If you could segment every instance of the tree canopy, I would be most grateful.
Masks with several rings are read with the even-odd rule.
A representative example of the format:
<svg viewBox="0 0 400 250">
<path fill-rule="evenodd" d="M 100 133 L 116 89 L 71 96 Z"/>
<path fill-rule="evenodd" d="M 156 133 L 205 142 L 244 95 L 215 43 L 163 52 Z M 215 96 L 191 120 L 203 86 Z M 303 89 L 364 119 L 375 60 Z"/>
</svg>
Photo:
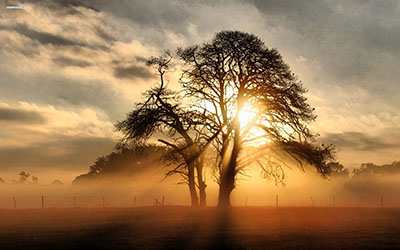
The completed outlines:
<svg viewBox="0 0 400 250">
<path fill-rule="evenodd" d="M 235 187 L 236 176 L 242 169 L 238 161 L 241 151 L 246 144 L 259 140 L 263 143 L 263 147 L 269 150 L 268 161 L 264 162 L 255 159 L 261 166 L 268 165 L 281 166 L 282 161 L 273 159 L 279 158 L 277 152 L 293 158 L 302 166 L 304 162 L 315 166 L 322 175 L 328 174 L 327 162 L 333 158 L 332 147 L 312 144 L 315 140 L 316 135 L 311 133 L 306 125 L 316 118 L 305 96 L 306 90 L 284 61 L 276 49 L 268 49 L 263 41 L 254 35 L 237 31 L 223 31 L 216 34 L 210 42 L 178 49 L 178 55 L 184 62 L 186 66 L 183 72 L 181 80 L 183 90 L 193 101 L 192 108 L 203 113 L 206 120 L 203 125 L 207 128 L 206 135 L 212 136 L 222 131 L 221 135 L 216 138 L 216 148 L 219 153 L 220 185 L 219 206 L 230 206 L 230 194 Z M 241 119 L 243 112 L 247 112 L 247 119 Z"/>
</svg>

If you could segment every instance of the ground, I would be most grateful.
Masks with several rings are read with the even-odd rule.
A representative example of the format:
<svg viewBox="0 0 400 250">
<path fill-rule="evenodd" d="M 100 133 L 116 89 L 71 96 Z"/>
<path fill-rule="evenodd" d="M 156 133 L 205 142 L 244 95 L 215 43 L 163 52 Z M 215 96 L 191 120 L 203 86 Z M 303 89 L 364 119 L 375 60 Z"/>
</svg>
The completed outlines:
<svg viewBox="0 0 400 250">
<path fill-rule="evenodd" d="M 0 250 L 15 249 L 55 249 L 59 250 L 68 249 L 181 249 L 342 249 L 400 249 L 400 209 L 394 208 L 324 208 L 310 207 L 306 208 L 284 207 L 248 207 L 234 208 L 229 212 L 219 210 L 215 208 L 193 209 L 186 207 L 142 207 L 144 208 L 50 209 L 18 210 L 0 210 Z"/>
</svg>

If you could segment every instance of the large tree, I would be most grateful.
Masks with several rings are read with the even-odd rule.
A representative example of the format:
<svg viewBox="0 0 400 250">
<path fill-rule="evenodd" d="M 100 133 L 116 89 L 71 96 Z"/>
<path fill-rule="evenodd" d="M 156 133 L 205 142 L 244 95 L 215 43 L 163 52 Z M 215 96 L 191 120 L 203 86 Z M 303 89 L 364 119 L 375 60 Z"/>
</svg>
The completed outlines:
<svg viewBox="0 0 400 250">
<path fill-rule="evenodd" d="M 331 147 L 313 145 L 315 135 L 310 132 L 306 125 L 316 118 L 304 95 L 306 91 L 302 84 L 290 70 L 276 49 L 268 49 L 263 41 L 254 35 L 236 31 L 223 31 L 216 34 L 212 41 L 197 45 L 178 49 L 178 55 L 184 62 L 186 66 L 181 79 L 183 89 L 193 102 L 192 108 L 203 114 L 206 121 L 202 124 L 208 130 L 205 134 L 210 138 L 215 136 L 215 143 L 219 157 L 219 182 L 220 186 L 218 206 L 230 206 L 230 195 L 235 186 L 237 175 L 243 168 L 240 163 L 240 158 L 242 150 L 245 145 L 257 145 L 263 148 L 263 157 L 252 158 L 266 170 L 274 166 L 281 166 L 287 158 L 295 159 L 302 167 L 305 162 L 315 166 L 320 173 L 324 175 L 329 173 L 327 161 L 333 158 Z"/>
<path fill-rule="evenodd" d="M 204 168 L 204 152 L 208 144 L 213 138 L 206 140 L 199 136 L 197 126 L 204 123 L 204 116 L 197 111 L 185 109 L 182 104 L 182 98 L 179 93 L 168 89 L 164 77 L 170 67 L 171 56 L 168 52 L 164 55 L 159 57 L 151 57 L 146 64 L 149 66 L 155 66 L 160 79 L 159 83 L 144 94 L 145 101 L 137 103 L 132 111 L 128 114 L 126 119 L 117 123 L 116 128 L 124 134 L 123 140 L 138 143 L 146 140 L 160 132 L 169 138 L 158 140 L 170 149 L 171 157 L 163 158 L 171 160 L 175 166 L 167 172 L 167 176 L 174 174 L 180 174 L 188 185 L 191 199 L 192 206 L 198 206 L 199 200 L 197 193 L 197 189 L 199 190 L 200 200 L 200 206 L 206 206 L 206 185 L 203 174 Z"/>
</svg>

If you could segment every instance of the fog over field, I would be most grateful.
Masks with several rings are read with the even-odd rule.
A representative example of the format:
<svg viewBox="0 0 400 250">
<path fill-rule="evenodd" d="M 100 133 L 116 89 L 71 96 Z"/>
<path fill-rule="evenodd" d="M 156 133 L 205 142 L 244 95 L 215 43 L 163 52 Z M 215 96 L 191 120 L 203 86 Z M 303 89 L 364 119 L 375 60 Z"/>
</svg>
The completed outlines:
<svg viewBox="0 0 400 250">
<path fill-rule="evenodd" d="M 67 183 L 60 185 L 48 183 L 40 184 L 28 183 L 24 184 L 10 183 L 0 184 L 0 208 L 13 208 L 13 197 L 16 197 L 18 208 L 41 208 L 41 196 L 45 196 L 45 208 L 70 208 L 74 206 L 74 196 L 78 207 L 99 208 L 103 207 L 103 197 L 105 197 L 105 207 L 113 207 L 154 206 L 156 198 L 161 204 L 163 195 L 165 199 L 165 205 L 174 206 L 190 205 L 190 199 L 186 184 L 177 185 L 183 180 L 177 176 L 173 176 L 164 180 L 163 171 L 158 166 L 153 169 L 147 170 L 132 177 L 116 176 L 101 180 L 95 180 L 84 183 L 75 184 Z M 400 191 L 399 175 L 387 176 L 376 176 L 353 178 L 335 178 L 325 179 L 309 171 L 303 172 L 297 169 L 287 170 L 286 186 L 278 185 L 261 177 L 261 171 L 255 168 L 248 171 L 246 176 L 240 176 L 237 187 L 232 194 L 232 204 L 236 206 L 245 206 L 247 201 L 247 206 L 276 206 L 276 195 L 278 195 L 278 206 L 328 206 L 361 207 L 365 206 L 372 207 L 380 207 L 382 195 L 384 199 L 383 205 L 387 207 L 400 206 L 400 199 L 398 195 Z M 214 207 L 217 203 L 218 186 L 211 173 L 207 178 L 207 204 Z M 136 196 L 136 204 L 133 203 Z"/>
</svg>

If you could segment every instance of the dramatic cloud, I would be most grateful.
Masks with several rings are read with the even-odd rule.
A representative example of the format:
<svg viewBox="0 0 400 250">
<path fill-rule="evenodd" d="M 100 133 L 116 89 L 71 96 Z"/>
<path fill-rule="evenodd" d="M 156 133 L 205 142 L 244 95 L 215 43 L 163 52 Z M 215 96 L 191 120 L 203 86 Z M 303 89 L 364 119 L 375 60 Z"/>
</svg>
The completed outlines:
<svg viewBox="0 0 400 250">
<path fill-rule="evenodd" d="M 28 124 L 42 124 L 46 122 L 46 120 L 40 113 L 33 111 L 29 111 L 21 110 L 10 108 L 6 108 L 0 107 L 0 122 L 12 122 Z"/>
<path fill-rule="evenodd" d="M 92 66 L 92 63 L 88 62 L 84 60 L 74 59 L 63 56 L 58 56 L 60 57 L 53 58 L 53 62 L 63 67 L 74 66 L 79 67 L 83 67 L 81 68 Z"/>
<path fill-rule="evenodd" d="M 318 116 L 317 121 L 311 124 L 313 131 L 320 133 L 322 142 L 338 144 L 339 160 L 350 166 L 358 166 L 361 162 L 372 161 L 382 164 L 399 158 L 400 147 L 396 142 L 400 137 L 399 94 L 397 70 L 400 66 L 400 29 L 399 2 L 395 1 L 274 0 L 194 1 L 123 0 L 119 1 L 97 0 L 39 0 L 35 1 L 12 1 L 13 4 L 26 6 L 24 10 L 2 10 L 0 17 L 0 135 L 1 167 L 8 166 L 20 167 L 29 163 L 38 167 L 43 160 L 43 165 L 62 169 L 75 163 L 83 172 L 95 154 L 101 155 L 117 138 L 112 124 L 122 119 L 136 101 L 140 100 L 142 92 L 150 87 L 157 80 L 152 70 L 145 66 L 146 58 L 162 53 L 165 48 L 174 51 L 177 47 L 200 43 L 211 38 L 214 33 L 223 30 L 240 30 L 256 34 L 265 41 L 268 47 L 275 47 L 309 90 L 308 97 Z M 16 156 L 17 152 L 23 153 L 25 160 L 20 159 L 18 163 L 12 163 L 11 156 Z M 177 88 L 177 75 L 171 75 L 170 86 Z M 86 147 L 79 148 L 76 143 L 80 141 Z M 99 143 L 98 152 L 95 147 L 93 141 Z M 57 164 L 57 157 L 64 163 Z"/>
<path fill-rule="evenodd" d="M 325 140 L 330 142 L 336 145 L 343 150 L 354 150 L 367 151 L 384 150 L 389 148 L 396 149 L 399 147 L 398 142 L 387 142 L 387 138 L 379 136 L 371 136 L 364 133 L 354 132 L 346 132 L 339 134 L 327 134 L 324 138 Z"/>
<path fill-rule="evenodd" d="M 154 74 L 150 73 L 148 69 L 143 67 L 132 65 L 133 66 L 122 67 L 124 66 L 119 66 L 114 68 L 114 75 L 119 78 L 129 78 L 133 79 L 138 78 L 143 78 L 145 79 L 154 78 Z"/>
<path fill-rule="evenodd" d="M 6 28 L 9 30 L 12 30 L 17 32 L 33 40 L 40 42 L 40 43 L 45 45 L 49 44 L 57 46 L 87 46 L 87 45 L 77 42 L 72 41 L 72 40 L 55 35 L 45 32 L 41 32 L 33 30 L 29 28 L 25 25 L 16 25 L 18 26 Z M 2 27 L 0 27 L 0 29 L 5 29 Z"/>
<path fill-rule="evenodd" d="M 35 144 L 24 147 L 0 147 L 0 155 L 1 169 L 2 171 L 11 170 L 17 171 L 18 170 L 27 169 L 32 172 L 43 172 L 47 169 L 57 168 L 58 170 L 78 171 L 86 168 L 94 162 L 96 158 L 111 151 L 115 145 L 115 141 L 110 138 L 92 137 L 76 137 L 58 136 L 56 137 L 52 137 L 50 141 L 43 142 L 39 142 Z"/>
</svg>

